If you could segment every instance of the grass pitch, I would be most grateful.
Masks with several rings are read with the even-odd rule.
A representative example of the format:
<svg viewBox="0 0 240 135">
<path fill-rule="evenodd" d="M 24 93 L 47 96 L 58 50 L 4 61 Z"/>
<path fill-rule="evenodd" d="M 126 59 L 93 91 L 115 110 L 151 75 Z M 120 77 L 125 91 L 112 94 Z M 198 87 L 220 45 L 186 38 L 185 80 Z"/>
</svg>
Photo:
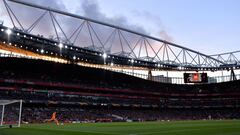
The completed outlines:
<svg viewBox="0 0 240 135">
<path fill-rule="evenodd" d="M 36 124 L 22 125 L 21 128 L 11 128 L 13 129 L 6 128 L 0 129 L 0 135 L 240 135 L 240 120 L 230 120 L 228 121 L 186 121 L 164 122 L 146 122 L 134 123 L 136 122 L 130 123 L 96 123 L 74 124 L 66 124 L 61 126 L 57 126 L 53 124 Z"/>
</svg>

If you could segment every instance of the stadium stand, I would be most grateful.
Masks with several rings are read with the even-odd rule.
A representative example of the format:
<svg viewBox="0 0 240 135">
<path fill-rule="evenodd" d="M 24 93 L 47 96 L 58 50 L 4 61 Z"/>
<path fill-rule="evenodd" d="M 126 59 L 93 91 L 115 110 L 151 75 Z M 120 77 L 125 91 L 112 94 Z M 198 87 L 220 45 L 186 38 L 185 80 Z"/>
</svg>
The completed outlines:
<svg viewBox="0 0 240 135">
<path fill-rule="evenodd" d="M 5 63 L 0 65 L 0 99 L 24 99 L 23 118 L 23 122 L 37 123 L 41 123 L 50 116 L 52 112 L 57 111 L 60 122 L 100 122 L 123 121 L 145 121 L 195 119 L 235 119 L 240 118 L 240 88 L 239 81 L 235 81 L 212 84 L 182 85 L 153 82 L 124 74 L 106 70 L 80 66 L 73 64 L 63 64 L 46 61 L 20 58 L 1 58 L 0 63 Z"/>
</svg>

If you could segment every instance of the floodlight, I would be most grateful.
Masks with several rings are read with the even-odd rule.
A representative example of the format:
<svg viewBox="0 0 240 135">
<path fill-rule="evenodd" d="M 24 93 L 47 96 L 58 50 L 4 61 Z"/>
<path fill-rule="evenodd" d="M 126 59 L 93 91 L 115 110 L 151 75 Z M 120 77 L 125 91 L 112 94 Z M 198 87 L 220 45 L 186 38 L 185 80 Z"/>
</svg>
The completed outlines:
<svg viewBox="0 0 240 135">
<path fill-rule="evenodd" d="M 58 45 L 60 49 L 63 48 L 63 44 L 62 43 L 58 43 L 60 44 Z"/>
<path fill-rule="evenodd" d="M 10 29 L 7 29 L 6 32 L 9 36 L 12 32 Z"/>
<path fill-rule="evenodd" d="M 107 54 L 105 53 L 101 56 L 105 59 L 107 58 Z"/>
<path fill-rule="evenodd" d="M 134 63 L 134 61 L 135 60 L 131 59 L 131 63 Z"/>
</svg>

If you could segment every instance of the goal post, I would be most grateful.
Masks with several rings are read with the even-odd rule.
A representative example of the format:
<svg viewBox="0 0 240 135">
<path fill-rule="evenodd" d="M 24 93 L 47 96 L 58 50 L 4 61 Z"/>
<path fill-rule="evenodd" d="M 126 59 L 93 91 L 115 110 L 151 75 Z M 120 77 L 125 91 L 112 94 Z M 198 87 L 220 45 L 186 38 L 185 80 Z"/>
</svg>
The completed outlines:
<svg viewBox="0 0 240 135">
<path fill-rule="evenodd" d="M 0 100 L 0 127 L 5 127 L 10 125 L 16 127 L 20 127 L 21 125 L 22 108 L 22 104 L 24 102 L 21 100 Z"/>
</svg>

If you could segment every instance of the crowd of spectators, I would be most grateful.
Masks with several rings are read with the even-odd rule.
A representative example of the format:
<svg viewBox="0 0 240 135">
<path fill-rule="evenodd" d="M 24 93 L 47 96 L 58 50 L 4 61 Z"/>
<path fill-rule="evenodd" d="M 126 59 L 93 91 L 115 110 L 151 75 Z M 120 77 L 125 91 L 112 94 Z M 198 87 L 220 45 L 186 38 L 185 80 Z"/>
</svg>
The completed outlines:
<svg viewBox="0 0 240 135">
<path fill-rule="evenodd" d="M 24 59 L 12 58 L 1 58 L 0 62 L 5 63 L 0 65 L 0 77 L 6 79 L 15 79 L 37 81 L 52 83 L 65 84 L 76 85 L 86 87 L 109 88 L 115 89 L 139 91 L 144 92 L 149 92 L 176 93 L 192 93 L 196 94 L 203 93 L 216 93 L 235 92 L 239 92 L 239 87 L 237 84 L 240 82 L 228 82 L 217 84 L 219 85 L 213 84 L 187 85 L 183 85 L 163 83 L 154 82 L 124 74 L 110 71 L 101 69 L 85 67 L 71 64 L 65 64 L 55 63 L 47 61 L 37 60 Z"/>
<path fill-rule="evenodd" d="M 166 109 L 158 110 L 128 109 L 114 109 L 108 108 L 110 109 L 78 108 L 54 107 L 24 107 L 23 109 L 21 122 L 26 123 L 45 123 L 47 119 L 50 119 L 53 112 L 57 111 L 57 119 L 62 123 L 74 123 L 97 122 L 115 122 L 119 121 L 124 122 L 131 122 L 136 121 L 140 122 L 145 121 L 165 121 L 188 120 L 217 120 L 236 119 L 240 119 L 240 109 L 182 109 Z M 12 109 L 6 113 L 5 112 L 4 122 L 18 122 L 18 114 L 19 109 Z"/>
<path fill-rule="evenodd" d="M 50 117 L 52 112 L 57 111 L 59 120 L 63 122 L 83 122 L 114 121 L 152 121 L 194 119 L 239 119 L 240 115 L 239 106 L 240 108 L 240 88 L 239 81 L 235 81 L 216 84 L 185 85 L 169 84 L 154 82 L 119 73 L 114 72 L 101 69 L 91 68 L 68 64 L 61 64 L 38 60 L 21 59 L 13 58 L 1 58 L 0 62 L 5 64 L 0 64 L 0 100 L 5 99 L 24 99 L 23 115 L 22 120 L 26 122 L 35 123 L 42 122 Z M 15 113 L 9 113 L 10 117 L 5 118 L 11 120 Z M 60 107 L 51 107 L 52 104 L 62 106 Z M 75 105 L 72 107 L 65 107 L 70 105 Z"/>
</svg>

